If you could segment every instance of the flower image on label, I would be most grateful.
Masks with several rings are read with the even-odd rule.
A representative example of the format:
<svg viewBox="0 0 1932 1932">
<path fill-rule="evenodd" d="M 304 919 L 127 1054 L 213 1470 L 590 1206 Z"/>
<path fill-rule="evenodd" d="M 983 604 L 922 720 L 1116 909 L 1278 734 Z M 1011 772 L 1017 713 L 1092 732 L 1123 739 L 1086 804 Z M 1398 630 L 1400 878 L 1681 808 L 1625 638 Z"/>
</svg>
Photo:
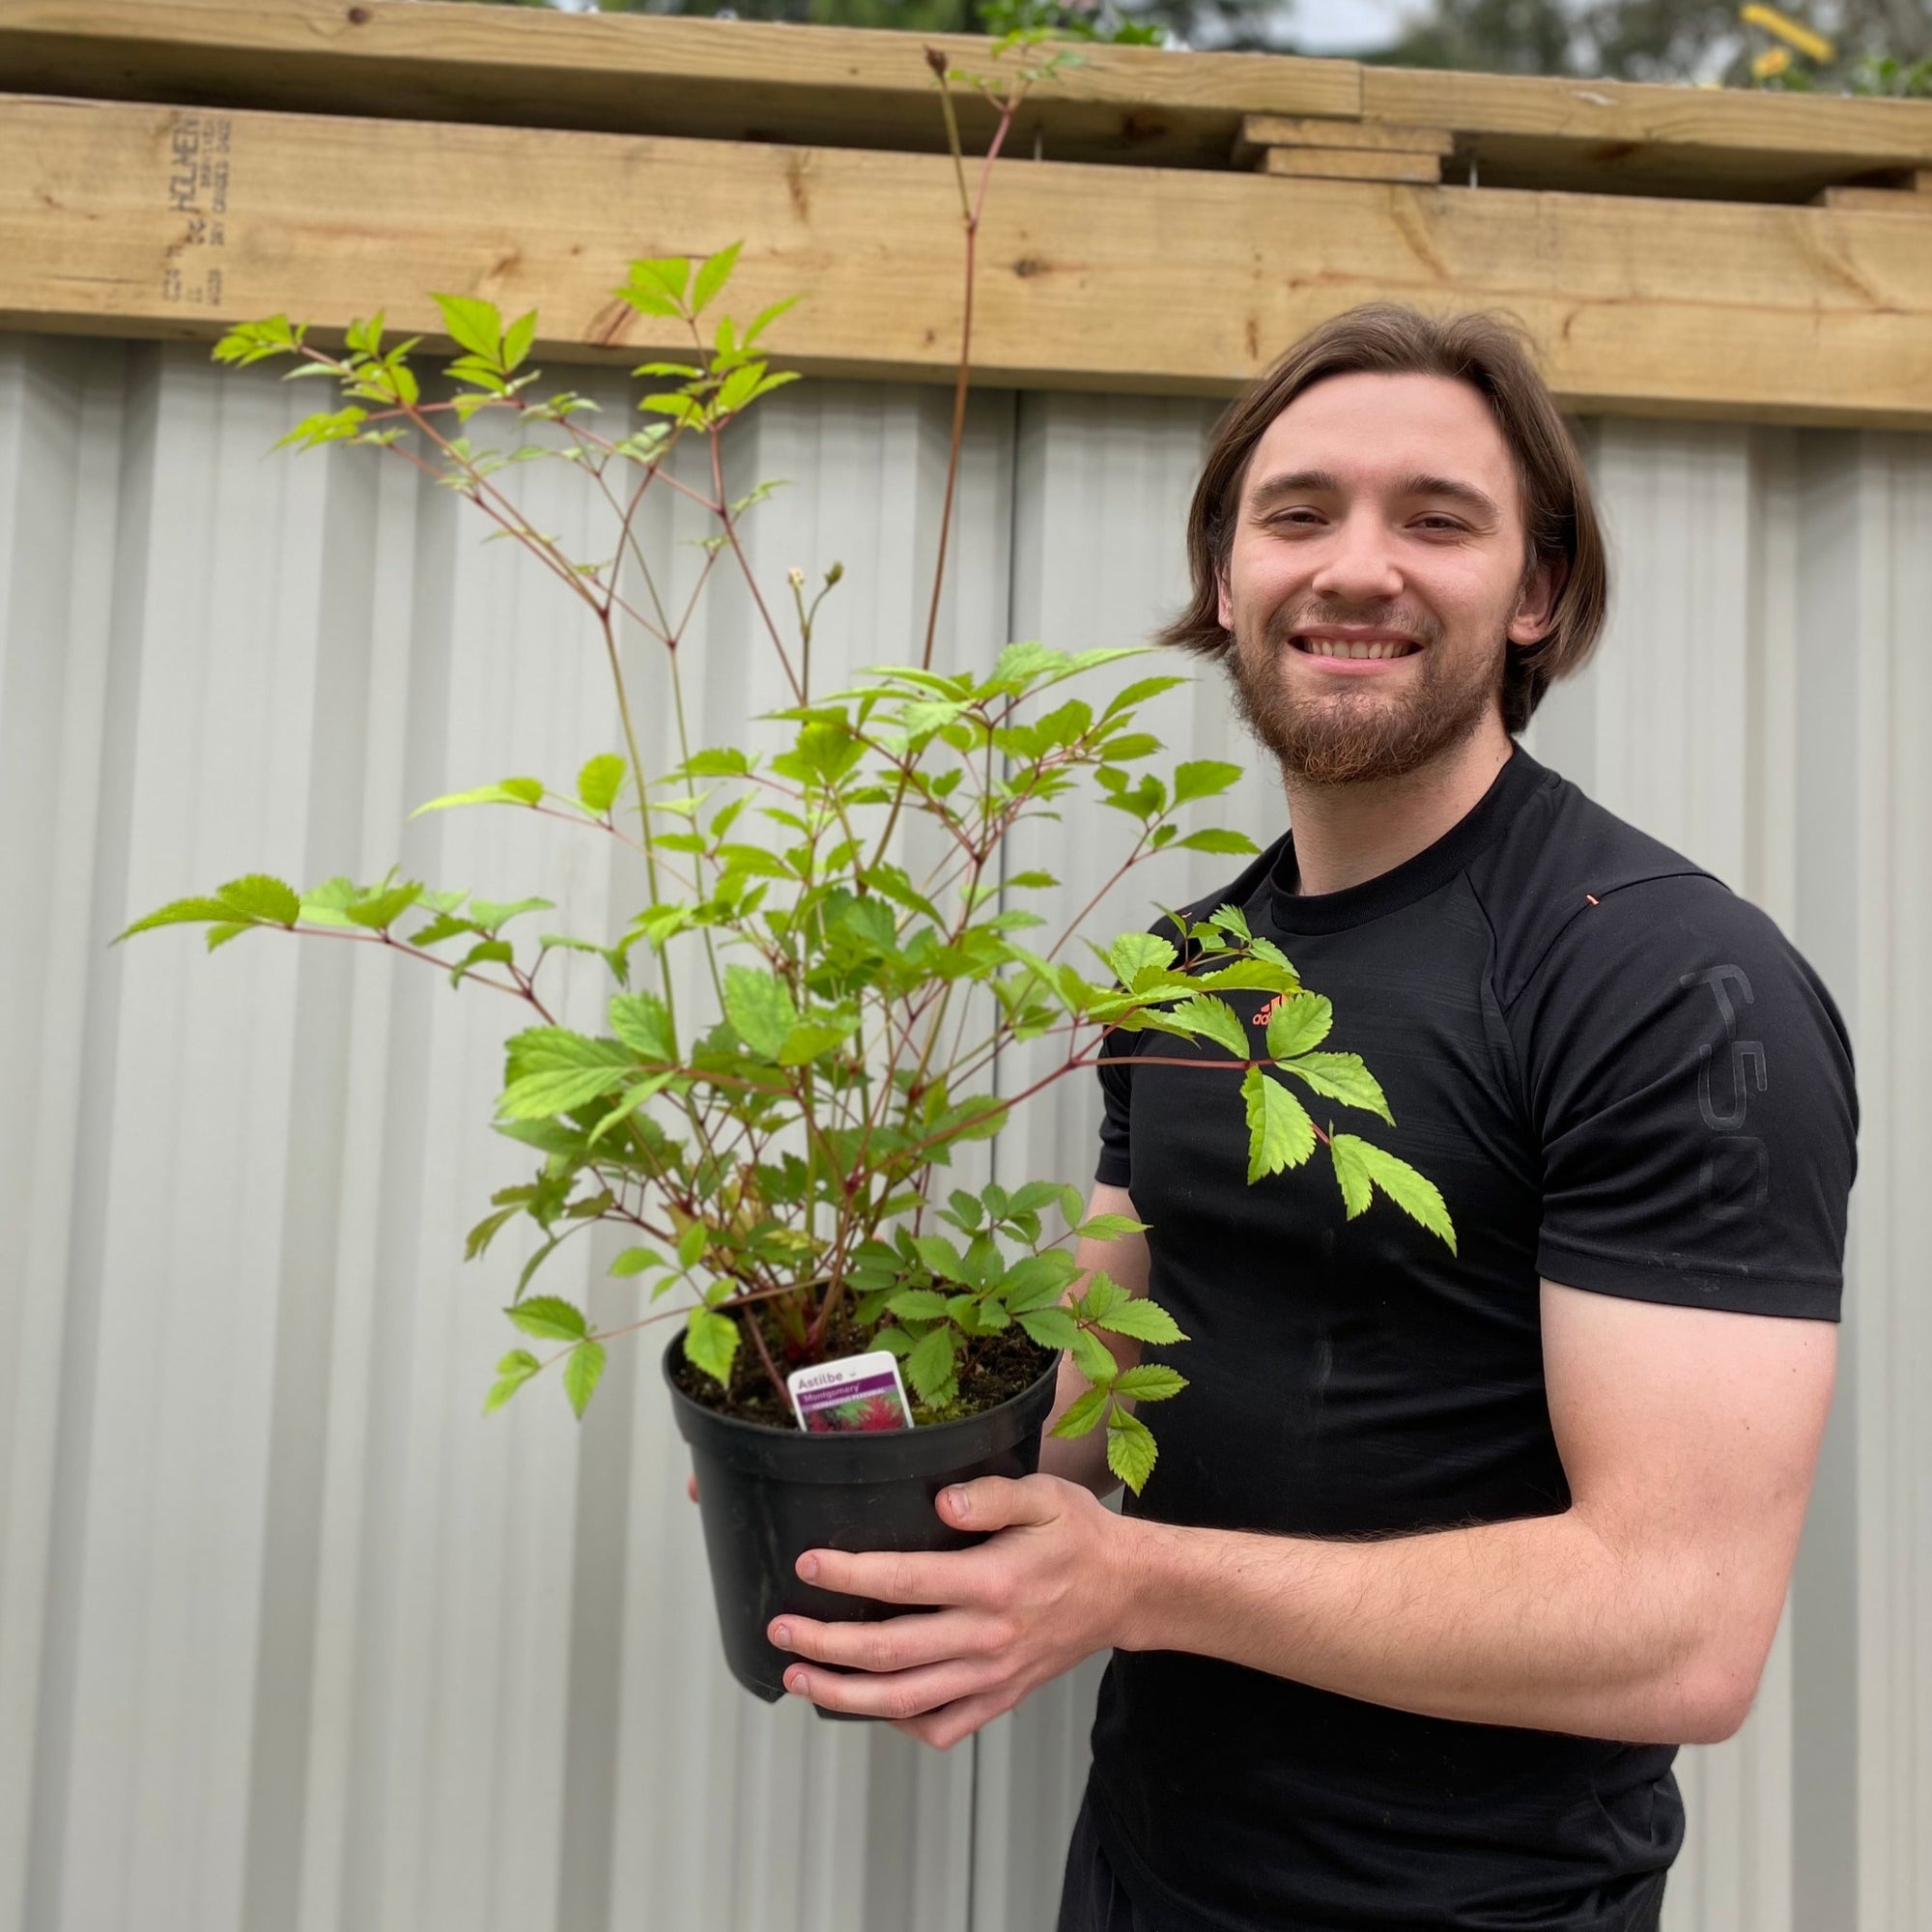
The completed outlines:
<svg viewBox="0 0 1932 1932">
<path fill-rule="evenodd" d="M 838 1433 L 900 1430 L 913 1426 L 896 1358 L 887 1350 L 874 1351 L 791 1372 L 785 1382 L 800 1428 L 811 1433 Z"/>
</svg>

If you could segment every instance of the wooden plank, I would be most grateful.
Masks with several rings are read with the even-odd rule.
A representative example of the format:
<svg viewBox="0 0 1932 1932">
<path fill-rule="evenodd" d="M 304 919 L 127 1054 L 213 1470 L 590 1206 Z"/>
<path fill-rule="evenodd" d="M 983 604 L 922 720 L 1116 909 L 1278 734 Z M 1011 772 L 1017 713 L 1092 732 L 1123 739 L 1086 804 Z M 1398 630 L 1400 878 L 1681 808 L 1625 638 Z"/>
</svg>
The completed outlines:
<svg viewBox="0 0 1932 1932">
<path fill-rule="evenodd" d="M 946 142 L 924 48 L 935 45 L 956 67 L 980 74 L 1003 72 L 989 39 L 697 18 L 583 14 L 389 0 L 0 0 L 0 74 L 13 90 L 197 104 L 939 152 Z M 1145 47 L 1094 45 L 1037 84 L 1010 139 L 1015 156 L 1223 167 L 1242 111 L 1353 118 L 1360 110 L 1360 71 L 1353 62 L 1254 54 L 1172 54 Z M 966 143 L 983 148 L 995 123 L 991 109 L 969 98 L 960 109 Z"/>
<path fill-rule="evenodd" d="M 1257 172 L 1275 178 L 1345 180 L 1435 185 L 1441 180 L 1441 158 L 1437 153 L 1311 148 L 1270 147 L 1262 152 Z"/>
<path fill-rule="evenodd" d="M 1264 152 L 1276 147 L 1329 148 L 1355 151 L 1397 152 L 1446 156 L 1454 152 L 1455 136 L 1446 129 L 1401 127 L 1397 125 L 1269 115 L 1245 115 L 1230 155 L 1231 164 L 1239 169 L 1256 168 Z"/>
<path fill-rule="evenodd" d="M 801 290 L 807 298 L 772 331 L 774 351 L 803 367 L 879 378 L 945 379 L 959 329 L 956 183 L 944 158 L 465 126 L 437 127 L 0 97 L 0 323 L 205 339 L 229 321 L 283 310 L 333 329 L 381 306 L 397 329 L 434 331 L 428 290 L 486 295 L 513 311 L 538 305 L 546 359 L 609 359 L 671 347 L 610 293 L 632 256 L 745 244 L 732 300 L 739 313 Z M 998 165 L 983 229 L 977 355 L 984 384 L 1199 393 L 1229 392 L 1317 321 L 1365 298 L 1395 298 L 1436 311 L 1499 305 L 1520 317 L 1541 348 L 1552 385 L 1573 410 L 1932 428 L 1932 249 L 1899 248 L 1895 219 L 1838 211 L 1321 182 L 1014 161 Z"/>
<path fill-rule="evenodd" d="M 1900 213 L 1919 217 L 1932 215 L 1932 192 L 1851 186 L 1834 186 L 1824 189 L 1814 200 L 1814 205 L 1830 209 L 1879 213 Z"/>
<path fill-rule="evenodd" d="M 429 4 L 424 0 L 0 0 L 0 74 L 16 90 L 302 111 L 935 151 L 940 144 L 922 36 L 776 24 Z M 1016 131 L 1014 154 L 1224 168 L 1244 113 L 1457 129 L 1482 182 L 1498 185 L 1803 202 L 1822 189 L 1880 170 L 1932 164 L 1932 102 L 1358 67 L 1354 62 L 1095 46 L 1042 85 Z M 932 37 L 952 61 L 984 71 L 993 43 L 967 37 Z M 971 103 L 969 139 L 984 140 L 992 116 Z"/>
<path fill-rule="evenodd" d="M 1363 71 L 1363 120 L 1450 128 L 1460 135 L 1459 152 L 1474 158 L 1480 181 L 1492 185 L 1739 199 L 1806 200 L 1825 186 L 1874 171 L 1932 163 L 1932 102 L 1495 74 L 1477 74 L 1371 67 Z"/>
</svg>

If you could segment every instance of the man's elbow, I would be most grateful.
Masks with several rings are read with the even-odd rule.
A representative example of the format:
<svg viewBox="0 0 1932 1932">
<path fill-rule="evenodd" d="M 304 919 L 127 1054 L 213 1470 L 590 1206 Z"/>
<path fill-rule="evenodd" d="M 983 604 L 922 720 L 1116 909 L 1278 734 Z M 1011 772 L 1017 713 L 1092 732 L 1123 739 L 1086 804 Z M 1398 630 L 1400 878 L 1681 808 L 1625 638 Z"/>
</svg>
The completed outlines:
<svg viewBox="0 0 1932 1932">
<path fill-rule="evenodd" d="M 1769 1649 L 1741 1652 L 1734 1647 L 1706 1649 L 1673 1682 L 1665 1695 L 1661 1729 L 1666 1734 L 1662 1740 L 1685 1745 L 1713 1745 L 1727 1741 L 1741 1730 L 1753 1706 Z"/>
</svg>

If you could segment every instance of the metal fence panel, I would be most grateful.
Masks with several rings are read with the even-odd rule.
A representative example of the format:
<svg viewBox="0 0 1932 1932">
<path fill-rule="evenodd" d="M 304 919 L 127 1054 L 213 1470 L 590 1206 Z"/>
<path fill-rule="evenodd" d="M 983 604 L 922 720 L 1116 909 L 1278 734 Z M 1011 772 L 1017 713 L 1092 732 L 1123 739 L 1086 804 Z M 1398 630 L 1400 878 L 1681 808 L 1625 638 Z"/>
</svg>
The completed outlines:
<svg viewBox="0 0 1932 1932">
<path fill-rule="evenodd" d="M 406 816 L 426 796 L 524 769 L 562 779 L 608 739 L 604 670 L 569 601 L 447 496 L 367 451 L 264 457 L 309 397 L 177 348 L 0 336 L 0 897 L 14 928 L 0 965 L 0 1932 L 657 1926 L 702 1932 L 1045 1932 L 1082 1776 L 1095 1664 L 949 1755 L 742 1696 L 719 1662 L 696 1528 L 650 1341 L 614 1358 L 582 1431 L 552 1395 L 478 1415 L 512 1255 L 459 1269 L 462 1231 L 521 1163 L 487 1132 L 492 1046 L 516 1016 L 347 946 L 105 944 L 134 911 L 238 871 L 411 873 L 504 896 L 546 879 L 583 932 L 639 891 L 608 852 L 510 813 Z M 1855 1028 L 1865 1115 L 1841 1387 L 1787 1621 L 1746 1732 L 1682 1760 L 1691 1831 L 1666 1907 L 1672 1932 L 1889 1931 L 1932 1919 L 1932 1672 L 1918 1635 L 1932 1601 L 1932 1427 L 1920 1403 L 1932 1327 L 1913 1263 L 1928 1242 L 1932 1045 L 1912 973 L 1927 945 L 1932 791 L 1917 743 L 1932 714 L 1924 612 L 1932 604 L 1932 448 L 1904 437 L 1607 421 L 1587 430 L 1617 570 L 1612 631 L 1593 670 L 1546 703 L 1530 749 L 1767 906 L 1827 976 Z M 1141 397 L 975 397 L 941 648 L 982 659 L 1010 636 L 1075 647 L 1138 640 L 1180 597 L 1179 526 L 1210 408 Z M 759 581 L 844 562 L 820 646 L 826 674 L 918 653 L 951 412 L 943 391 L 808 384 L 773 399 L 738 450 L 743 479 L 790 478 L 753 525 Z M 721 588 L 703 603 L 690 656 L 693 736 L 733 742 L 777 696 L 744 595 Z M 1084 1080 L 1057 1087 L 991 1151 L 998 1173 L 1087 1177 L 1096 1103 Z M 1177 754 L 1248 755 L 1211 674 L 1162 702 L 1160 727 Z M 1024 861 L 1089 884 L 1118 815 L 1083 809 L 1037 831 Z M 1095 926 L 1134 923 L 1229 869 L 1197 855 L 1116 892 Z M 528 477 L 549 528 L 588 531 L 587 486 L 540 465 Z M 1281 822 L 1280 794 L 1257 770 L 1224 811 L 1264 838 Z M 590 1254 L 554 1264 L 611 1321 L 630 1304 Z M 639 722 L 661 759 L 675 736 L 661 705 Z M 698 532 L 667 512 L 648 538 L 670 549 Z M 595 980 L 564 973 L 559 996 L 580 1012 Z"/>
</svg>

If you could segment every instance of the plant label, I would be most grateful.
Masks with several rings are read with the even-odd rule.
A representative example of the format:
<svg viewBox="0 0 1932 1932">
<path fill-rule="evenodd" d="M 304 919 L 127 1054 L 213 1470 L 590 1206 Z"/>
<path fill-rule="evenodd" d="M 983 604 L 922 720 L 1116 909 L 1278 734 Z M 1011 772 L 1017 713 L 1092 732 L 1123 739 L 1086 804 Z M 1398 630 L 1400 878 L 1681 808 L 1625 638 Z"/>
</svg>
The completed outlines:
<svg viewBox="0 0 1932 1932">
<path fill-rule="evenodd" d="M 914 1426 L 895 1356 L 887 1350 L 878 1350 L 792 1371 L 785 1382 L 801 1429 L 813 1433 L 894 1431 Z"/>
</svg>

